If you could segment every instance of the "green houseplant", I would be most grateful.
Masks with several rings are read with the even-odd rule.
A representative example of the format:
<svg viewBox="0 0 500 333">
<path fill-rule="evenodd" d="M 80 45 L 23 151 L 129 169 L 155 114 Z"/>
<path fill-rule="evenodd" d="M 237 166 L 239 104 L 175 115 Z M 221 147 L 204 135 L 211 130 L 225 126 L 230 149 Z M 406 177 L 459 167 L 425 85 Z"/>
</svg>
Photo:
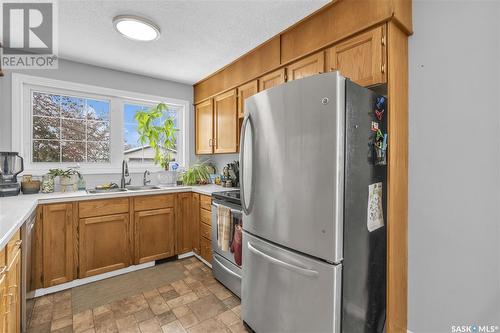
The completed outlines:
<svg viewBox="0 0 500 333">
<path fill-rule="evenodd" d="M 191 185 L 200 184 L 200 183 L 204 184 L 208 183 L 210 178 L 209 171 L 209 166 L 204 162 L 194 164 L 189 168 L 182 174 L 181 179 L 184 185 Z"/>
<path fill-rule="evenodd" d="M 161 165 L 167 171 L 169 163 L 173 160 L 171 150 L 176 149 L 176 139 L 175 134 L 177 130 L 174 123 L 174 117 L 168 116 L 163 122 L 161 121 L 164 116 L 164 112 L 169 110 L 165 103 L 160 103 L 146 111 L 139 111 L 134 115 L 138 125 L 139 142 L 143 145 L 148 144 L 154 151 L 155 155 L 154 159 L 156 163 Z"/>
<path fill-rule="evenodd" d="M 53 178 L 59 177 L 60 181 L 61 189 L 63 192 L 67 189 L 66 188 L 71 186 L 74 190 L 76 190 L 75 185 L 76 183 L 74 178 L 75 174 L 78 178 L 82 177 L 80 173 L 76 170 L 71 168 L 69 168 L 65 170 L 61 169 L 50 169 L 48 173 L 49 176 Z"/>
</svg>

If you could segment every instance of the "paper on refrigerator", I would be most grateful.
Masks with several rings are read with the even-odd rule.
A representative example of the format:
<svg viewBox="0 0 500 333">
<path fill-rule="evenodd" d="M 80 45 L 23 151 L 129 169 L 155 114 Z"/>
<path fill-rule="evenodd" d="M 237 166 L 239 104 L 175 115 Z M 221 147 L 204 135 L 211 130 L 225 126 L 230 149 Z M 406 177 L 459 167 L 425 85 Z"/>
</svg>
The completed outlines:
<svg viewBox="0 0 500 333">
<path fill-rule="evenodd" d="M 384 226 L 383 209 L 382 203 L 383 195 L 383 186 L 382 182 L 369 185 L 368 205 L 367 210 L 367 228 L 369 232 L 373 231 Z"/>
</svg>

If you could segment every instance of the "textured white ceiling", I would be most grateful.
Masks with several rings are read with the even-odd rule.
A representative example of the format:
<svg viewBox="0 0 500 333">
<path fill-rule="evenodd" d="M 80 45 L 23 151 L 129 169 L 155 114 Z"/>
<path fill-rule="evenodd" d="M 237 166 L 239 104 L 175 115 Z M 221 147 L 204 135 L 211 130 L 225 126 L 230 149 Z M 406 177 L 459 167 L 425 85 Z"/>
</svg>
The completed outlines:
<svg viewBox="0 0 500 333">
<path fill-rule="evenodd" d="M 218 1 L 210 0 L 142 1 L 86 0 L 82 1 L 68 0 L 59 0 L 59 56 L 66 59 L 149 76 L 192 84 L 227 64 L 253 48 L 326 4 L 329 0 L 232 0 Z M 148 18 L 160 26 L 162 33 L 160 39 L 152 42 L 137 42 L 126 39 L 114 30 L 111 18 L 125 14 L 133 14 Z"/>
</svg>

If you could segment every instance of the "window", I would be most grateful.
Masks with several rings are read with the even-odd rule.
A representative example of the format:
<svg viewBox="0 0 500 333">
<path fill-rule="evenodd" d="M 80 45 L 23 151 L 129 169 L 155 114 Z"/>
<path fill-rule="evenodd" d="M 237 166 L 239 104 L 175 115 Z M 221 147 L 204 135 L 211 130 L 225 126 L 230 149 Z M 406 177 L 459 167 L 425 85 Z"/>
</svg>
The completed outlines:
<svg viewBox="0 0 500 333">
<path fill-rule="evenodd" d="M 110 101 L 98 100 L 61 95 L 56 95 L 32 91 L 32 162 L 36 163 L 45 162 L 95 162 L 110 163 Z"/>
<path fill-rule="evenodd" d="M 123 137 L 124 135 L 123 147 L 125 159 L 136 163 L 154 163 L 154 150 L 148 145 L 143 146 L 139 141 L 139 136 L 137 130 L 138 125 L 135 119 L 136 113 L 140 111 L 146 111 L 150 109 L 152 105 L 142 105 L 127 103 L 125 103 L 123 108 L 124 120 L 124 130 Z M 178 134 L 179 130 L 178 125 L 178 118 L 181 110 L 178 106 L 172 105 L 167 105 L 168 108 L 163 115 L 154 125 L 159 125 L 164 122 L 167 118 L 172 118 Z M 174 160 L 177 161 L 177 147 L 174 149 L 168 149 Z M 166 153 L 168 148 L 161 149 Z M 176 142 L 178 142 L 178 135 L 176 135 Z"/>
<path fill-rule="evenodd" d="M 12 77 L 13 100 L 12 109 L 20 112 L 12 112 L 12 148 L 23 156 L 25 163 L 25 171 L 37 174 L 46 172 L 51 168 L 79 167 L 82 173 L 111 173 L 120 172 L 122 159 L 128 160 L 133 173 L 135 165 L 138 171 L 161 169 L 154 162 L 154 154 L 149 146 L 142 146 L 138 140 L 137 125 L 134 117 L 137 112 L 147 110 L 161 102 L 168 106 L 159 122 L 172 116 L 176 129 L 176 144 L 174 149 L 169 149 L 171 156 L 182 165 L 186 165 L 189 152 L 187 125 L 189 121 L 189 102 L 180 100 L 49 79 L 14 73 Z"/>
</svg>

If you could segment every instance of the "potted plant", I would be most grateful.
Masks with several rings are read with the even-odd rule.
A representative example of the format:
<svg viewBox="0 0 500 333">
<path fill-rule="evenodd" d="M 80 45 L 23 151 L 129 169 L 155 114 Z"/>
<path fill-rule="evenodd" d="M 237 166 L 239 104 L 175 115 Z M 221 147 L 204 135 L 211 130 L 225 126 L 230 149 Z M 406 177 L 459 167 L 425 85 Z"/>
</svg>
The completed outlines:
<svg viewBox="0 0 500 333">
<path fill-rule="evenodd" d="M 181 179 L 184 185 L 207 184 L 210 178 L 209 170 L 209 166 L 204 162 L 194 164 L 191 168 L 190 166 L 182 175 Z"/>
<path fill-rule="evenodd" d="M 166 170 L 169 170 L 169 164 L 173 159 L 171 151 L 176 148 L 176 139 L 175 134 L 177 130 L 175 127 L 174 118 L 170 116 L 163 120 L 165 111 L 169 111 L 167 105 L 163 103 L 160 103 L 146 111 L 139 111 L 134 115 L 138 125 L 139 142 L 143 145 L 148 144 L 155 152 L 154 161 Z"/>
<path fill-rule="evenodd" d="M 54 178 L 59 176 L 59 179 L 61 187 L 61 192 L 65 192 L 68 187 L 70 187 L 74 190 L 76 190 L 75 186 L 76 182 L 74 178 L 75 174 L 76 175 L 80 178 L 81 178 L 81 174 L 76 170 L 71 168 L 69 168 L 65 170 L 61 169 L 50 169 L 48 175 Z"/>
</svg>

